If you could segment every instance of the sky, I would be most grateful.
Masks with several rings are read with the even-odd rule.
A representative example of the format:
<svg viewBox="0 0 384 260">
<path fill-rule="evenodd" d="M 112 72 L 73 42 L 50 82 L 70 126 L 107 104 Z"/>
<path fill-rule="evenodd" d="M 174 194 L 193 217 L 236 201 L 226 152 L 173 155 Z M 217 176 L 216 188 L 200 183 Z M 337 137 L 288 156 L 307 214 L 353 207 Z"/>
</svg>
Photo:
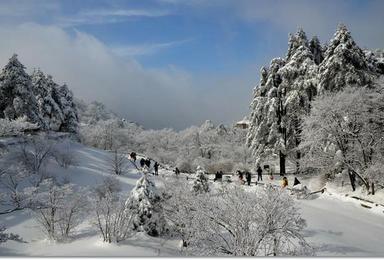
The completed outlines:
<svg viewBox="0 0 384 260">
<path fill-rule="evenodd" d="M 357 43 L 364 48 L 384 48 L 384 1 L 356 0 L 284 0 L 280 1 L 244 0 L 86 0 L 0 0 L 0 66 L 4 66 L 13 53 L 17 53 L 20 61 L 26 66 L 28 73 L 38 67 L 51 76 L 60 84 L 66 83 L 76 96 L 88 102 L 95 100 L 102 102 L 122 117 L 141 124 L 147 128 L 173 128 L 178 130 L 193 125 L 199 125 L 207 119 L 217 123 L 231 124 L 249 114 L 253 88 L 258 84 L 260 67 L 268 65 L 272 58 L 286 56 L 289 33 L 294 33 L 302 27 L 309 38 L 316 34 L 322 43 L 329 41 L 340 22 L 346 24 Z"/>
</svg>

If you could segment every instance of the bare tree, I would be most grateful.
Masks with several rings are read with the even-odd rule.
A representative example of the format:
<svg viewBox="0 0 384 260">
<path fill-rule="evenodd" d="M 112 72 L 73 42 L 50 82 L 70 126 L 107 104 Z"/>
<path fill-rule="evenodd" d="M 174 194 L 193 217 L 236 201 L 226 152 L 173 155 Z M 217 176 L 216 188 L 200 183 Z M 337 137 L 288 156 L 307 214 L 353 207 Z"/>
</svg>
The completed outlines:
<svg viewBox="0 0 384 260">
<path fill-rule="evenodd" d="M 113 153 L 112 157 L 108 159 L 108 166 L 109 170 L 112 174 L 121 175 L 126 172 L 127 166 L 127 159 L 125 155 L 121 153 L 119 153 L 116 149 Z"/>
<path fill-rule="evenodd" d="M 70 142 L 69 140 L 65 140 L 65 141 L 61 143 L 56 145 L 52 151 L 52 155 L 60 166 L 66 169 L 71 166 L 77 164 L 76 158 Z"/>
<path fill-rule="evenodd" d="M 43 230 L 47 235 L 49 239 L 58 240 L 67 239 L 75 227 L 80 224 L 86 212 L 87 198 L 85 191 L 79 192 L 74 190 L 74 186 L 70 184 L 66 184 L 61 186 L 55 184 L 52 179 L 46 179 L 40 184 L 34 197 L 34 201 L 32 209 L 35 213 L 34 215 L 37 221 L 41 226 Z"/>
<path fill-rule="evenodd" d="M 94 223 L 98 229 L 103 238 L 103 241 L 110 243 L 115 242 L 117 243 L 122 241 L 133 235 L 132 228 L 132 218 L 125 206 L 124 200 L 120 194 L 120 190 L 115 181 L 110 178 L 106 178 L 95 190 L 96 195 L 93 204 L 93 209 L 95 213 L 95 219 Z"/>
<path fill-rule="evenodd" d="M 42 137 L 35 137 L 31 138 L 27 138 L 26 142 L 20 145 L 20 158 L 27 170 L 34 174 L 39 173 L 42 167 L 46 164 L 48 160 L 51 155 L 53 144 L 52 146 L 52 142 L 48 141 Z"/>
</svg>

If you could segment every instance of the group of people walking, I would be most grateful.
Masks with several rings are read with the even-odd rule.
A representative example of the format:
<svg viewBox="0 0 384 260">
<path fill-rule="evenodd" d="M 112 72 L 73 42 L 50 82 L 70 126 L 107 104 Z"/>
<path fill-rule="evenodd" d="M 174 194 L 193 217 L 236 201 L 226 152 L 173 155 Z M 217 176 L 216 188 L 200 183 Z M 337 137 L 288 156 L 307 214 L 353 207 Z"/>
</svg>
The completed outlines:
<svg viewBox="0 0 384 260">
<path fill-rule="evenodd" d="M 252 177 L 251 172 L 247 170 L 243 171 L 237 170 L 236 173 L 241 184 L 245 184 L 246 182 L 249 187 L 251 185 Z M 139 162 L 141 168 L 145 168 L 150 169 L 151 165 L 151 159 L 147 158 L 141 158 Z M 256 171 L 257 175 L 257 179 L 256 184 L 261 181 L 263 181 L 263 170 L 262 168 L 258 163 Z M 223 171 L 217 171 L 215 175 L 214 182 L 218 181 L 222 181 L 224 175 Z M 158 175 L 159 165 L 158 161 L 154 161 L 153 168 L 153 175 Z M 270 180 L 274 179 L 272 172 L 268 165 L 264 165 L 264 170 L 268 173 Z M 281 180 L 281 187 L 284 188 L 288 186 L 288 180 L 286 176 L 283 176 Z M 136 164 L 137 156 L 135 152 L 131 152 L 130 155 L 131 160 Z M 174 171 L 175 175 L 178 176 L 180 175 L 180 170 L 176 167 Z M 296 185 L 301 182 L 299 182 L 296 177 L 294 185 Z"/>
<path fill-rule="evenodd" d="M 141 158 L 139 162 L 141 168 L 147 167 L 147 169 L 150 169 L 151 165 L 151 159 L 147 158 Z M 153 175 L 158 175 L 159 166 L 160 166 L 158 162 L 156 161 L 154 161 L 153 168 L 154 170 Z M 131 152 L 130 155 L 131 160 L 135 163 L 136 163 L 137 158 L 137 154 L 135 152 Z"/>
</svg>

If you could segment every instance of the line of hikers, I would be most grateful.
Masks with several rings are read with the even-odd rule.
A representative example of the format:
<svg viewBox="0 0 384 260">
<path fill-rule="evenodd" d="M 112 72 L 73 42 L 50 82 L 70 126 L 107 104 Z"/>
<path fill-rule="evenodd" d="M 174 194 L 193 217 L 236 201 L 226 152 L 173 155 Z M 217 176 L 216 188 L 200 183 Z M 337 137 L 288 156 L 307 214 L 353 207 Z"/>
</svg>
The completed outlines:
<svg viewBox="0 0 384 260">
<path fill-rule="evenodd" d="M 144 168 L 145 165 L 149 170 L 151 166 L 151 159 L 147 158 L 141 158 L 139 162 L 141 168 Z M 154 175 L 158 175 L 158 170 L 160 165 L 159 164 L 157 161 L 154 161 L 153 170 L 154 168 Z M 136 163 L 137 157 L 136 153 L 135 152 L 131 152 L 130 154 L 130 158 L 132 159 L 134 163 Z"/>
<path fill-rule="evenodd" d="M 241 184 L 245 184 L 246 182 L 249 187 L 251 185 L 252 175 L 248 170 L 243 171 L 237 170 L 236 173 L 238 177 Z M 141 158 L 139 162 L 142 169 L 145 165 L 150 170 L 151 163 L 151 159 L 147 158 Z M 257 171 L 257 179 L 256 183 L 263 180 L 263 171 L 260 165 L 258 163 L 256 173 Z M 214 182 L 218 181 L 222 181 L 224 175 L 223 171 L 217 171 L 215 175 Z M 264 165 L 264 169 L 268 174 L 271 181 L 275 178 L 274 177 L 269 165 Z M 284 188 L 288 186 L 288 180 L 286 176 L 283 176 L 281 182 L 281 187 Z M 154 175 L 158 175 L 159 163 L 156 161 L 154 161 L 153 170 L 154 168 Z M 130 157 L 136 164 L 137 157 L 136 152 L 130 152 Z M 177 166 L 174 171 L 176 176 L 180 175 L 180 171 Z M 301 182 L 295 177 L 293 187 Z M 244 179 L 245 176 L 245 180 Z"/>
</svg>

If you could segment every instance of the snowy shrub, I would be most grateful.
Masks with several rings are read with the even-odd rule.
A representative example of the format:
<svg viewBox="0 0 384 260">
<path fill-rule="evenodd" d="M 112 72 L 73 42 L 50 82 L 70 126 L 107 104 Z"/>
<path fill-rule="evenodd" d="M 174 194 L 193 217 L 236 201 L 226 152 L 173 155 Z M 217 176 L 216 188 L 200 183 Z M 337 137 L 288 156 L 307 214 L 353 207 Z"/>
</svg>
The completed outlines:
<svg viewBox="0 0 384 260">
<path fill-rule="evenodd" d="M 181 172 L 192 173 L 193 171 L 193 169 L 191 161 L 187 159 L 179 157 L 176 162 L 176 166 Z"/>
<path fill-rule="evenodd" d="M 49 239 L 56 240 L 60 240 L 67 239 L 73 230 L 81 223 L 87 212 L 87 196 L 85 190 L 75 190 L 73 185 L 67 184 L 60 186 L 56 185 L 52 179 L 46 179 L 39 184 L 34 197 L 34 204 L 32 208 L 35 217 L 42 229 L 47 235 Z"/>
<path fill-rule="evenodd" d="M 201 167 L 199 166 L 198 165 L 196 172 L 195 179 L 193 182 L 192 189 L 195 194 L 204 193 L 209 192 L 209 188 L 208 179 L 205 173 Z"/>
<path fill-rule="evenodd" d="M 164 218 L 162 205 L 161 202 L 162 198 L 156 187 L 152 181 L 150 180 L 148 176 L 144 174 L 143 177 L 138 180 L 135 187 L 131 192 L 129 197 L 127 200 L 125 205 L 127 210 L 132 217 L 133 230 L 146 232 L 149 236 L 157 236 L 161 235 L 166 232 L 166 223 Z"/>
<path fill-rule="evenodd" d="M 121 184 L 119 180 L 117 178 L 113 177 L 106 177 L 101 184 L 100 184 L 95 188 L 95 192 L 97 196 L 101 198 L 107 196 L 105 195 L 109 193 L 114 194 L 119 193 L 121 190 Z"/>
<path fill-rule="evenodd" d="M 77 164 L 76 156 L 71 146 L 70 140 L 66 140 L 61 143 L 62 144 L 57 144 L 52 151 L 52 155 L 55 160 L 61 167 L 66 169 L 72 166 Z"/>
<path fill-rule="evenodd" d="M 195 196 L 190 190 L 189 183 L 184 180 L 172 178 L 168 178 L 164 181 L 164 185 L 162 188 L 162 195 L 164 199 L 163 204 L 164 213 L 165 217 L 169 224 L 170 233 L 180 236 L 182 242 L 183 248 L 187 247 L 190 241 L 194 235 L 194 227 L 192 224 L 194 216 L 193 208 L 192 204 Z"/>
<path fill-rule="evenodd" d="M 114 242 L 118 243 L 128 238 L 134 234 L 132 231 L 132 216 L 125 206 L 124 200 L 120 193 L 120 186 L 111 178 L 106 178 L 96 189 L 96 196 L 93 201 L 93 209 L 95 213 L 95 219 L 94 223 L 98 229 L 103 238 L 103 241 L 110 243 Z"/>
<path fill-rule="evenodd" d="M 2 188 L 6 191 L 2 200 L 2 204 L 8 206 L 12 206 L 13 209 L 22 209 L 29 206 L 31 198 L 31 190 L 25 187 L 25 182 L 29 174 L 20 164 L 14 163 L 4 169 L 0 169 L 0 184 Z"/>
<path fill-rule="evenodd" d="M 26 117 L 24 116 L 14 120 L 4 119 L 0 119 L 0 136 L 15 136 L 22 135 L 24 132 L 29 131 L 33 131 L 39 129 L 39 125 L 28 122 Z"/>
<path fill-rule="evenodd" d="M 166 202 L 166 208 L 167 216 L 177 227 L 182 236 L 185 252 L 189 255 L 220 256 L 254 256 L 311 255 L 313 251 L 304 238 L 302 232 L 305 226 L 305 221 L 301 218 L 292 198 L 283 190 L 269 186 L 254 193 L 247 192 L 237 187 L 225 187 L 216 194 L 204 193 L 194 196 L 191 200 L 191 194 L 184 192 L 182 184 L 170 190 L 171 196 Z"/>
<path fill-rule="evenodd" d="M 5 233 L 6 228 L 2 225 L 0 225 L 0 244 L 5 242 L 9 240 L 11 240 L 19 242 L 24 242 L 22 238 L 18 235 L 11 233 Z"/>
</svg>

